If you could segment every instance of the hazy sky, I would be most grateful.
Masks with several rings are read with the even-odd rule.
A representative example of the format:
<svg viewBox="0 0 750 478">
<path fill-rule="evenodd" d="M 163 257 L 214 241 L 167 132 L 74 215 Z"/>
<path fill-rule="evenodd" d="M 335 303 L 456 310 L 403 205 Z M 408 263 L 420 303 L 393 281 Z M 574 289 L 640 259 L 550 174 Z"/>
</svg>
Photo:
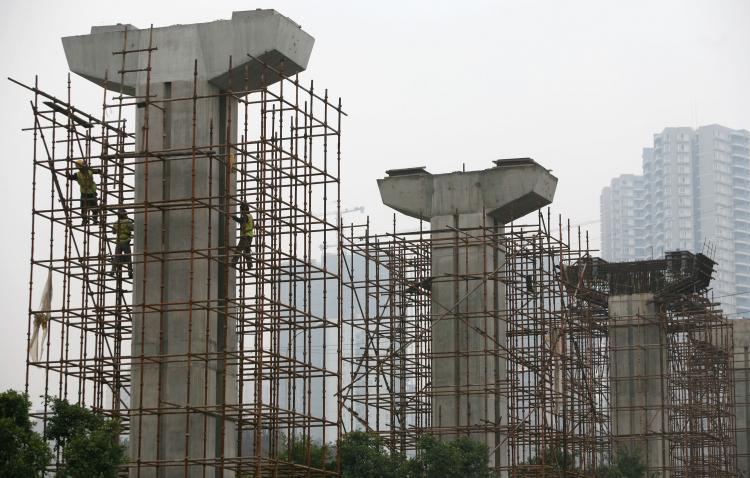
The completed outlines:
<svg viewBox="0 0 750 478">
<path fill-rule="evenodd" d="M 230 18 L 233 11 L 272 7 L 295 21 L 317 39 L 307 72 L 319 88 L 327 87 L 332 95 L 341 96 L 348 115 L 343 130 L 343 207 L 364 206 L 378 228 L 389 227 L 392 214 L 380 202 L 375 181 L 386 169 L 422 165 L 432 172 L 487 168 L 493 159 L 530 155 L 560 178 L 554 208 L 578 223 L 598 219 L 599 193 L 614 175 L 640 172 L 640 152 L 663 127 L 719 123 L 729 127 L 750 129 L 750 0 L 659 1 L 385 1 L 296 1 L 253 2 L 220 0 L 167 2 L 147 1 L 109 2 L 4 0 L 0 29 L 2 64 L 0 132 L 5 166 L 0 182 L 3 217 L 0 242 L 3 252 L 2 294 L 4 314 L 0 345 L 0 390 L 23 387 L 28 294 L 31 173 L 31 137 L 19 128 L 32 125 L 27 93 L 3 78 L 10 76 L 30 84 L 38 73 L 42 88 L 64 97 L 67 66 L 59 37 L 88 33 L 91 25 L 130 23 L 140 28 Z M 73 102 L 97 114 L 101 107 L 101 92 L 82 79 L 74 78 Z M 593 234 L 598 239 L 598 224 L 591 224 Z"/>
</svg>

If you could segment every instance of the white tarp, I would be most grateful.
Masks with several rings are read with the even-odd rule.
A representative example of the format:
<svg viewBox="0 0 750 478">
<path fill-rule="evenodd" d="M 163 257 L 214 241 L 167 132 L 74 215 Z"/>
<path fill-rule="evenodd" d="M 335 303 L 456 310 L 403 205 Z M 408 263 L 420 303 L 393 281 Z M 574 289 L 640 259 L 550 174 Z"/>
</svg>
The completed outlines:
<svg viewBox="0 0 750 478">
<path fill-rule="evenodd" d="M 29 350 L 32 361 L 39 361 L 40 348 L 43 350 L 47 335 L 48 329 L 48 323 L 51 306 L 52 294 L 52 273 L 49 271 L 38 311 L 34 313 L 33 332 L 29 345 Z M 39 340 L 39 334 L 41 328 L 42 334 L 41 340 Z"/>
</svg>

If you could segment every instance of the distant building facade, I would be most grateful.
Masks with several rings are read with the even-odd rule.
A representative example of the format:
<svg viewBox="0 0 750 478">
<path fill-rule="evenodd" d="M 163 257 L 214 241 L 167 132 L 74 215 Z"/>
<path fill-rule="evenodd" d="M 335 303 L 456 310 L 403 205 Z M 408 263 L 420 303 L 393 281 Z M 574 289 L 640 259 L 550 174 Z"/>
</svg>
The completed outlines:
<svg viewBox="0 0 750 478">
<path fill-rule="evenodd" d="M 643 175 L 622 175 L 614 179 L 601 193 L 601 217 L 602 257 L 612 261 L 639 260 L 663 256 L 665 252 L 681 249 L 710 254 L 719 264 L 713 283 L 714 298 L 722 303 L 723 311 L 733 317 L 750 315 L 750 133 L 746 130 L 735 130 L 718 125 L 707 125 L 696 129 L 685 127 L 667 128 L 655 135 L 653 145 L 643 150 Z"/>
</svg>

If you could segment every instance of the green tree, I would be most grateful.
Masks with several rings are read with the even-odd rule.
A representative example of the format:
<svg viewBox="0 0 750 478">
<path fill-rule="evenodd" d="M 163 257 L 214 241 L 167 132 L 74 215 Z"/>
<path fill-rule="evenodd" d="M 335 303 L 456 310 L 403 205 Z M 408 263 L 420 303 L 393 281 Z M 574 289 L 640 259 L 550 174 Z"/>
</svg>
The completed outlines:
<svg viewBox="0 0 750 478">
<path fill-rule="evenodd" d="M 644 478 L 646 475 L 646 466 L 643 461 L 641 451 L 636 447 L 621 447 L 616 451 L 613 463 L 607 466 L 599 467 L 596 474 L 596 478 Z"/>
<path fill-rule="evenodd" d="M 32 424 L 29 418 L 30 401 L 26 395 L 12 390 L 0 393 L 0 476 L 27 478 L 34 478 L 43 476 L 44 470 L 52 457 L 51 451 L 40 435 L 32 430 Z"/>
<path fill-rule="evenodd" d="M 308 464 L 307 457 L 307 450 L 309 446 L 309 466 L 319 469 L 330 470 L 336 470 L 335 454 L 330 449 L 331 445 L 322 444 L 303 436 L 293 435 L 291 443 L 279 456 L 280 460 L 286 462 L 304 465 Z M 286 438 L 281 440 L 286 443 Z"/>
<path fill-rule="evenodd" d="M 383 439 L 376 434 L 357 431 L 346 434 L 339 442 L 339 451 L 341 463 L 341 470 L 342 478 L 394 478 L 404 476 L 405 458 L 401 455 L 389 453 L 386 448 Z"/>
<path fill-rule="evenodd" d="M 118 420 L 108 419 L 82 406 L 70 403 L 61 399 L 52 399 L 51 412 L 44 438 L 54 441 L 56 449 L 62 448 L 63 464 L 58 472 L 59 478 L 116 478 L 119 466 L 125 460 L 125 450 L 119 439 L 121 428 Z"/>
<path fill-rule="evenodd" d="M 580 472 L 575 463 L 575 456 L 565 451 L 561 444 L 555 444 L 548 447 L 543 454 L 532 458 L 519 466 L 517 471 L 519 477 L 530 477 L 537 476 L 541 471 L 543 467 L 546 472 L 553 472 L 576 473 Z"/>
<path fill-rule="evenodd" d="M 583 471 L 576 464 L 575 456 L 565 451 L 561 444 L 548 447 L 543 456 L 537 456 L 518 466 L 516 472 L 519 477 L 529 477 L 538 476 L 541 472 L 540 466 L 544 465 L 546 472 L 563 473 L 578 476 L 585 476 L 595 478 L 645 478 L 646 467 L 642 460 L 641 452 L 636 448 L 622 447 L 613 455 L 614 461 L 608 464 L 599 466 L 595 472 Z"/>
<path fill-rule="evenodd" d="M 124 447 L 117 442 L 121 429 L 118 421 L 112 420 L 105 420 L 98 426 L 91 430 L 73 435 L 64 450 L 63 456 L 65 463 L 65 476 L 76 478 L 94 477 L 103 478 L 116 477 L 119 465 L 124 461 Z"/>
<path fill-rule="evenodd" d="M 66 400 L 57 398 L 47 399 L 51 401 L 50 413 L 45 432 L 45 438 L 55 441 L 55 449 L 65 446 L 68 441 L 76 435 L 85 433 L 86 431 L 96 429 L 100 427 L 104 421 L 103 417 L 82 406 L 75 404 L 71 404 Z"/>
<path fill-rule="evenodd" d="M 491 476 L 488 466 L 488 450 L 485 445 L 466 437 L 459 437 L 450 441 L 443 441 L 431 435 L 424 435 L 417 441 L 417 456 L 408 462 L 408 475 L 415 478 L 483 478 Z"/>
</svg>

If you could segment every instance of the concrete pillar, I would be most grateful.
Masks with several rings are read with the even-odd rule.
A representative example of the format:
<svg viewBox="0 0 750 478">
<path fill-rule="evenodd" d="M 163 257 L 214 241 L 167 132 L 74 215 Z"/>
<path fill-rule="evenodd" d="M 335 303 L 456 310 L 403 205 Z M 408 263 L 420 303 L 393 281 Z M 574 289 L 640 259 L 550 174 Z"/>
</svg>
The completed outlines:
<svg viewBox="0 0 750 478">
<path fill-rule="evenodd" d="M 488 242 L 472 241 L 462 230 L 475 237 L 481 236 L 480 232 L 468 230 L 483 226 L 495 231 L 512 221 L 550 203 L 554 195 L 557 179 L 531 159 L 497 161 L 495 167 L 488 170 L 432 175 L 420 168 L 390 171 L 388 177 L 378 180 L 382 201 L 387 205 L 407 215 L 429 221 L 432 229 L 432 351 L 432 426 L 436 433 L 450 439 L 459 436 L 468 436 L 486 444 L 491 453 L 490 464 L 497 467 L 507 467 L 507 396 L 499 391 L 506 380 L 507 360 L 499 355 L 505 355 L 507 318 L 499 312 L 505 310 L 505 284 L 487 277 L 494 271 L 501 271 L 504 264 L 503 250 Z"/>
<path fill-rule="evenodd" d="M 650 472 L 659 472 L 670 465 L 669 444 L 664 434 L 668 429 L 665 401 L 667 397 L 665 376 L 667 372 L 667 349 L 665 329 L 661 323 L 654 297 L 650 292 L 625 295 L 614 295 L 609 298 L 609 326 L 610 364 L 612 432 L 614 449 L 622 446 L 637 447 L 642 454 Z"/>
<path fill-rule="evenodd" d="M 135 208 L 134 280 L 131 382 L 130 461 L 142 465 L 131 468 L 131 477 L 234 476 L 232 471 L 214 463 L 236 456 L 236 423 L 231 419 L 221 420 L 222 406 L 238 403 L 236 370 L 227 364 L 224 353 L 236 350 L 236 335 L 230 302 L 235 296 L 235 270 L 226 266 L 225 252 L 236 243 L 235 226 L 226 213 L 233 213 L 240 198 L 235 197 L 235 173 L 225 169 L 228 144 L 236 143 L 237 100 L 221 93 L 268 85 L 279 79 L 247 55 L 256 57 L 291 76 L 305 69 L 314 40 L 295 23 L 272 10 L 233 12 L 232 19 L 153 29 L 152 56 L 149 67 L 149 31 L 128 26 L 127 45 L 123 45 L 125 25 L 93 27 L 90 35 L 63 38 L 70 70 L 96 83 L 135 96 L 140 103 L 149 95 L 156 104 L 137 108 L 136 142 L 138 152 L 174 151 L 159 158 L 150 154 L 138 159 L 135 172 Z M 122 55 L 112 55 L 124 49 L 142 51 L 125 55 L 125 70 L 132 70 L 121 81 Z M 206 198 L 213 208 L 198 203 L 194 212 L 183 207 L 194 198 Z M 155 207 L 163 201 L 180 201 L 182 207 Z M 212 150 L 214 158 L 199 153 L 193 162 L 192 146 L 201 151 Z M 194 85 L 200 98 L 193 104 Z M 214 461 L 207 466 L 199 464 L 201 460 Z M 194 81 L 194 66 L 197 59 L 197 77 Z M 181 97 L 175 102 L 158 102 Z M 204 252 L 191 255 L 190 249 Z"/>
<path fill-rule="evenodd" d="M 464 245 L 465 236 L 456 231 L 433 233 L 432 238 L 435 243 L 432 249 L 432 297 L 431 312 L 434 323 L 432 330 L 433 371 L 432 426 L 447 436 L 467 435 L 476 440 L 486 443 L 491 450 L 496 446 L 494 436 L 480 430 L 485 426 L 497 423 L 497 407 L 506 407 L 505 397 L 487 393 L 487 385 L 503 381 L 506 377 L 505 361 L 498 363 L 493 354 L 496 349 L 495 341 L 505 344 L 506 322 L 495 318 L 495 296 L 501 302 L 506 295 L 500 283 L 482 278 L 502 264 L 503 254 L 494 255 L 494 247 L 482 244 Z M 485 225 L 483 214 L 472 214 L 434 216 L 430 222 L 432 230 L 469 229 Z M 457 427 L 464 430 L 450 432 Z M 465 280 L 454 280 L 460 276 Z M 487 224 L 491 229 L 494 222 Z M 487 350 L 487 356 L 480 355 Z"/>
<path fill-rule="evenodd" d="M 735 392 L 735 422 L 737 446 L 737 470 L 740 477 L 750 477 L 750 358 L 750 319 L 731 320 L 733 328 L 734 358 L 733 364 L 734 368 Z"/>
</svg>

